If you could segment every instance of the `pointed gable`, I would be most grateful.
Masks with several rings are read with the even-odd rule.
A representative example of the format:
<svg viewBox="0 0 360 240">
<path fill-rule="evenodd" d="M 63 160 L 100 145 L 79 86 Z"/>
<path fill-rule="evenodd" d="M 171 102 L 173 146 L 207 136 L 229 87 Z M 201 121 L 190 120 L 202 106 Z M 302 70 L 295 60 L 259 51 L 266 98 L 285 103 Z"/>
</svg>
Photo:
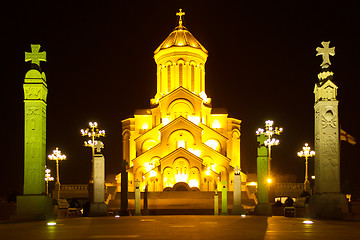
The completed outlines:
<svg viewBox="0 0 360 240">
<path fill-rule="evenodd" d="M 316 102 L 320 100 L 327 100 L 329 101 L 336 100 L 337 95 L 337 91 L 338 87 L 330 80 L 327 80 L 327 81 L 321 84 L 316 84 L 314 88 L 315 99 L 315 103 Z"/>
</svg>

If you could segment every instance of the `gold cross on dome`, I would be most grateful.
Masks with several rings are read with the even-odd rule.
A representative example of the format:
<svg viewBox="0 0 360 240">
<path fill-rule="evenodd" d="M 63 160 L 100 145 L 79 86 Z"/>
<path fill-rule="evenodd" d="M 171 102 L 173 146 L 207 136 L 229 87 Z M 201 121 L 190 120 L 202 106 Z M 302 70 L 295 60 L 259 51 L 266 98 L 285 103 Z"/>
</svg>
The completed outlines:
<svg viewBox="0 0 360 240">
<path fill-rule="evenodd" d="M 40 68 L 40 61 L 45 61 L 46 63 L 46 53 L 45 51 L 41 52 L 39 52 L 40 46 L 39 44 L 31 44 L 31 52 L 25 52 L 25 62 L 30 61 L 31 61 L 31 63 L 38 65 Z"/>
<path fill-rule="evenodd" d="M 176 13 L 176 16 L 179 16 L 179 26 L 182 27 L 182 16 L 186 15 L 185 14 L 185 12 L 182 12 L 182 9 L 179 9 L 179 12 Z"/>
<path fill-rule="evenodd" d="M 329 48 L 330 41 L 326 42 L 321 42 L 323 48 L 317 47 L 316 49 L 317 53 L 316 56 L 321 55 L 322 55 L 323 61 L 321 65 L 319 65 L 323 68 L 326 68 L 331 65 L 329 55 L 334 56 L 335 54 L 335 47 Z"/>
</svg>

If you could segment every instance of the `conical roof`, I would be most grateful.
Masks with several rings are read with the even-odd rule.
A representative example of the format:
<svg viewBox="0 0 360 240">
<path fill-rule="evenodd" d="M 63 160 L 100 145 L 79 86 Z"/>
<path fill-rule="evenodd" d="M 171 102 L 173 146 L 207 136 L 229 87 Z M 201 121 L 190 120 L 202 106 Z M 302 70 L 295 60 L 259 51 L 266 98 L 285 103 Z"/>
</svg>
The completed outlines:
<svg viewBox="0 0 360 240">
<path fill-rule="evenodd" d="M 173 47 L 181 47 L 186 46 L 202 50 L 203 52 L 207 54 L 208 52 L 200 43 L 188 30 L 185 26 L 182 25 L 182 20 L 180 14 L 179 24 L 169 35 L 163 42 L 154 52 L 156 55 L 159 51 Z"/>
</svg>

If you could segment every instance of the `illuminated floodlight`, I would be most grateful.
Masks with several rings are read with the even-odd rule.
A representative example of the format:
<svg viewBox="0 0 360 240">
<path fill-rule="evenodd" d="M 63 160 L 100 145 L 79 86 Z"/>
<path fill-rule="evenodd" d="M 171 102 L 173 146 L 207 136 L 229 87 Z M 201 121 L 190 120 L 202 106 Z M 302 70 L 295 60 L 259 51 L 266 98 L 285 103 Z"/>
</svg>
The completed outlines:
<svg viewBox="0 0 360 240">
<path fill-rule="evenodd" d="M 53 154 L 49 155 L 48 154 L 48 159 L 56 161 L 56 169 L 57 173 L 56 180 L 56 184 L 57 194 L 55 198 L 58 199 L 59 199 L 60 195 L 59 196 L 60 188 L 59 171 L 59 161 L 67 160 L 66 159 L 66 155 L 62 154 L 60 150 L 59 150 L 57 146 L 55 150 L 53 150 Z"/>
<path fill-rule="evenodd" d="M 280 144 L 279 140 L 274 138 L 273 136 L 275 135 L 279 135 L 283 132 L 283 128 L 280 127 L 280 128 L 273 126 L 274 125 L 274 121 L 272 120 L 267 120 L 265 123 L 265 129 L 260 128 L 256 131 L 256 135 L 260 135 L 264 134 L 266 137 L 266 141 L 265 139 L 264 144 L 268 149 L 268 176 L 271 176 L 271 170 L 270 172 L 271 162 L 271 150 L 272 146 L 275 146 Z"/>
<path fill-rule="evenodd" d="M 101 137 L 105 137 L 105 130 L 99 130 L 98 127 L 98 123 L 96 122 L 89 122 L 89 128 L 85 129 L 81 129 L 80 132 L 82 136 L 90 138 L 88 141 L 84 141 L 84 146 L 86 147 L 90 147 L 92 150 L 92 165 L 94 161 L 95 150 L 99 153 L 101 152 L 101 148 L 104 148 L 104 144 L 100 141 L 95 139 L 99 139 Z M 93 171 L 91 171 L 91 177 L 90 182 L 93 182 Z"/>
<path fill-rule="evenodd" d="M 54 179 L 55 178 L 51 177 L 51 171 L 49 168 L 48 170 L 45 164 L 45 177 L 44 179 L 46 183 L 46 194 L 48 197 L 48 182 L 50 181 L 54 181 Z"/>
<path fill-rule="evenodd" d="M 305 220 L 304 219 L 303 224 L 313 224 L 313 221 L 309 220 Z"/>
<path fill-rule="evenodd" d="M 273 181 L 272 180 L 271 178 L 268 178 L 267 181 L 269 184 Z"/>
<path fill-rule="evenodd" d="M 244 214 L 242 214 L 241 217 L 246 217 L 246 215 Z"/>
<path fill-rule="evenodd" d="M 297 155 L 300 157 L 305 157 L 305 177 L 304 186 L 304 190 L 308 192 L 310 191 L 310 183 L 308 175 L 308 158 L 313 157 L 315 155 L 315 151 L 311 151 L 311 149 L 308 144 L 309 143 L 305 143 L 305 147 L 304 145 L 303 150 L 298 152 Z"/>
<path fill-rule="evenodd" d="M 115 218 L 120 218 L 120 215 L 115 215 Z"/>
<path fill-rule="evenodd" d="M 50 226 L 55 226 L 56 224 L 56 222 L 47 222 L 47 225 Z"/>
<path fill-rule="evenodd" d="M 48 154 L 48 159 L 51 160 L 52 160 L 56 161 L 57 177 L 56 182 L 59 184 L 60 183 L 59 178 L 59 161 L 66 160 L 66 155 L 60 153 L 62 152 L 60 151 L 57 146 L 55 150 L 53 150 L 53 154 L 49 155 Z"/>
</svg>

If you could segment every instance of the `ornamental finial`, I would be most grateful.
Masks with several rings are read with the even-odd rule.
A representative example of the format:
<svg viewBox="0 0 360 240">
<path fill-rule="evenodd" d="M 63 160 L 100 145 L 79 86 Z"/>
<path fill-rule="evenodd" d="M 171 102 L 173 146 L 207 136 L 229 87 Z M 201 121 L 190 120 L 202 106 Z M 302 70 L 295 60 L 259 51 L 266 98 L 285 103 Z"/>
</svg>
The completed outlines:
<svg viewBox="0 0 360 240">
<path fill-rule="evenodd" d="M 182 9 L 179 9 L 179 12 L 176 13 L 176 16 L 179 16 L 179 27 L 182 27 L 182 16 L 186 15 L 185 14 L 185 12 L 182 12 Z"/>
<path fill-rule="evenodd" d="M 40 48 L 40 44 L 31 44 L 31 52 L 25 52 L 25 62 L 30 61 L 31 61 L 32 64 L 35 64 L 39 66 L 40 68 L 40 61 L 45 61 L 46 63 L 46 53 L 45 51 L 41 52 L 39 52 Z"/>
<path fill-rule="evenodd" d="M 330 41 L 327 42 L 323 41 L 321 43 L 323 47 L 324 48 L 318 47 L 316 49 L 317 53 L 316 56 L 321 55 L 322 55 L 323 61 L 321 65 L 319 65 L 323 68 L 327 68 L 331 65 L 329 55 L 334 56 L 335 54 L 335 47 L 329 48 Z"/>
</svg>

